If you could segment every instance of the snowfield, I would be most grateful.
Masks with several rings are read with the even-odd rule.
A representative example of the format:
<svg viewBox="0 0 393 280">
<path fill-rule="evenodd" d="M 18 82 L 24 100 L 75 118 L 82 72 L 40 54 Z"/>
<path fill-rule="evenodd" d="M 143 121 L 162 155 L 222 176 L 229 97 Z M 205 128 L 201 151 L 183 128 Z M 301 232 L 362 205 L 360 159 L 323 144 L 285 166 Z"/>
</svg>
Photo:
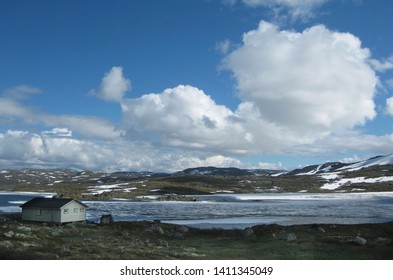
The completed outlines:
<svg viewBox="0 0 393 280">
<path fill-rule="evenodd" d="M 359 183 L 367 183 L 367 184 L 383 182 L 393 181 L 393 176 L 383 176 L 385 177 L 369 178 L 362 177 L 350 178 L 343 178 L 337 181 L 332 182 L 324 184 L 321 188 L 321 189 L 328 190 L 335 190 L 343 186 L 348 185 Z"/>
</svg>

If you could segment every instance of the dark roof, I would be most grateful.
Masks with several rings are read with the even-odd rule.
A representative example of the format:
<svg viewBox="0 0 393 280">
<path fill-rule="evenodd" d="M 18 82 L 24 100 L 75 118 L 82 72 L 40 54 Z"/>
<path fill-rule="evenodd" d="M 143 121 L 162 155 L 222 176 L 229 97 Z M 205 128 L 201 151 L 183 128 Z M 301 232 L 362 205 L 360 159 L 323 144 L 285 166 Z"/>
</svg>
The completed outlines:
<svg viewBox="0 0 393 280">
<path fill-rule="evenodd" d="M 21 205 L 20 207 L 24 208 L 25 207 L 30 207 L 49 208 L 54 208 L 58 209 L 62 207 L 70 202 L 74 200 L 80 204 L 86 207 L 88 207 L 88 206 L 77 200 L 73 199 L 68 199 L 48 198 L 36 197 L 32 199 Z"/>
</svg>

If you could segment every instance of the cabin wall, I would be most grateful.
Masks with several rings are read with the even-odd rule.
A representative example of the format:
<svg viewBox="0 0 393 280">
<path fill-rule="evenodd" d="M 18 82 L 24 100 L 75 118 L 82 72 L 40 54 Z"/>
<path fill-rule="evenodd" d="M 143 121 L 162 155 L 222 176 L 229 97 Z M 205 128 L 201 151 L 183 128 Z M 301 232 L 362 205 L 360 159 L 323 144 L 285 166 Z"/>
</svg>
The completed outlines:
<svg viewBox="0 0 393 280">
<path fill-rule="evenodd" d="M 82 221 L 86 220 L 86 207 L 82 205 L 75 201 L 71 201 L 71 202 L 65 205 L 61 208 L 61 223 L 77 221 Z"/>
<path fill-rule="evenodd" d="M 59 223 L 61 222 L 60 217 L 60 210 L 43 208 L 23 208 L 22 211 L 22 220 L 34 221 L 45 222 L 55 223 Z"/>
</svg>

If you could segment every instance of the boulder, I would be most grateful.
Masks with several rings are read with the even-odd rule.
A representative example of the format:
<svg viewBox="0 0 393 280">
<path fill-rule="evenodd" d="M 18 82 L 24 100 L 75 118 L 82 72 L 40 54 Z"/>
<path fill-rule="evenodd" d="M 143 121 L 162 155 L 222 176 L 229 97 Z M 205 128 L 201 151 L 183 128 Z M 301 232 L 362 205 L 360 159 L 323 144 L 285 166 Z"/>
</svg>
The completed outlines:
<svg viewBox="0 0 393 280">
<path fill-rule="evenodd" d="M 246 238 L 254 237 L 254 232 L 252 228 L 248 227 L 249 228 L 245 228 L 242 233 L 242 236 Z"/>
<path fill-rule="evenodd" d="M 10 231 L 3 234 L 3 235 L 8 238 L 11 238 L 16 234 L 12 231 Z"/>
<path fill-rule="evenodd" d="M 156 243 L 158 247 L 159 246 L 160 247 L 164 247 L 168 248 L 169 246 L 168 242 L 166 240 L 158 239 Z"/>
<path fill-rule="evenodd" d="M 292 242 L 297 240 L 297 236 L 293 233 L 288 233 L 287 236 L 286 240 L 289 242 Z"/>
<path fill-rule="evenodd" d="M 375 241 L 376 244 L 385 245 L 391 243 L 392 240 L 390 238 L 386 238 L 378 237 Z"/>
<path fill-rule="evenodd" d="M 0 241 L 0 247 L 2 247 L 6 249 L 9 249 L 14 247 L 13 243 L 11 241 L 7 240 L 3 241 Z"/>
<path fill-rule="evenodd" d="M 363 246 L 367 244 L 367 240 L 359 236 L 356 236 L 354 240 L 353 239 L 353 243 L 358 245 Z"/>
<path fill-rule="evenodd" d="M 50 234 L 53 236 L 60 236 L 63 232 L 64 231 L 60 228 L 54 228 L 50 230 Z"/>
<path fill-rule="evenodd" d="M 157 226 L 156 225 L 154 231 L 161 235 L 164 235 L 165 233 L 163 229 L 161 228 L 163 227 Z"/>
<path fill-rule="evenodd" d="M 26 226 L 19 226 L 15 229 L 18 231 L 24 233 L 31 233 L 32 231 L 32 229 Z"/>
<path fill-rule="evenodd" d="M 113 224 L 114 221 L 112 215 L 110 214 L 106 214 L 108 215 L 103 215 L 100 220 L 100 224 L 106 225 Z"/>
<path fill-rule="evenodd" d="M 186 226 L 178 226 L 180 227 L 176 227 L 176 231 L 179 233 L 185 234 L 189 232 L 189 228 Z"/>
</svg>

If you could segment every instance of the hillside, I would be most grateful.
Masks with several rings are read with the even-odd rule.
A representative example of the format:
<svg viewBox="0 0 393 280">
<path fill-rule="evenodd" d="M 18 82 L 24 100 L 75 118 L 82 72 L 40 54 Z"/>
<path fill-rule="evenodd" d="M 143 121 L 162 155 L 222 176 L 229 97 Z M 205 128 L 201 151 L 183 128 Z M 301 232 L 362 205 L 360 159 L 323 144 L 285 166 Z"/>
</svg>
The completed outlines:
<svg viewBox="0 0 393 280">
<path fill-rule="evenodd" d="M 280 170 L 254 170 L 234 168 L 200 167 L 187 169 L 171 174 L 148 172 L 124 172 L 108 173 L 84 171 L 80 172 L 74 170 L 64 169 L 6 169 L 0 170 L 0 191 L 42 191 L 56 193 L 60 196 L 94 199 L 107 199 L 114 198 L 135 199 L 155 195 L 166 195 L 171 198 L 191 194 L 207 194 L 224 192 L 247 193 L 289 192 L 364 191 L 393 191 L 393 154 L 381 156 L 350 164 L 335 162 L 309 166 L 288 172 Z"/>
</svg>

